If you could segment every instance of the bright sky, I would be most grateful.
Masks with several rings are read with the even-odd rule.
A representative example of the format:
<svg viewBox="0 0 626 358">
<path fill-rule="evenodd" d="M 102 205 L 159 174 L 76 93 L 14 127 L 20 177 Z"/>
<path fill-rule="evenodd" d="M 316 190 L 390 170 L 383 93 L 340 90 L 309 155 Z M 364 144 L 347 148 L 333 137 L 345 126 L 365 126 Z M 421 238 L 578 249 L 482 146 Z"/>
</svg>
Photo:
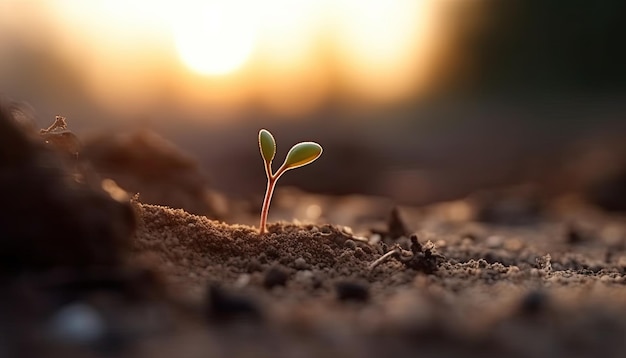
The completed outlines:
<svg viewBox="0 0 626 358">
<path fill-rule="evenodd" d="M 278 112 L 299 113 L 308 111 L 330 96 L 340 94 L 361 102 L 383 103 L 402 99 L 417 90 L 427 76 L 433 41 L 432 0 L 208 0 L 200 1 L 182 0 L 172 1 L 138 0 L 42 0 L 33 2 L 46 5 L 45 15 L 57 32 L 60 51 L 77 63 L 90 83 L 95 96 L 105 102 L 115 103 L 122 99 L 138 101 L 157 96 L 165 92 L 179 96 L 181 101 L 228 106 L 237 106 L 253 101 Z M 19 0 L 1 0 L 15 3 Z"/>
</svg>

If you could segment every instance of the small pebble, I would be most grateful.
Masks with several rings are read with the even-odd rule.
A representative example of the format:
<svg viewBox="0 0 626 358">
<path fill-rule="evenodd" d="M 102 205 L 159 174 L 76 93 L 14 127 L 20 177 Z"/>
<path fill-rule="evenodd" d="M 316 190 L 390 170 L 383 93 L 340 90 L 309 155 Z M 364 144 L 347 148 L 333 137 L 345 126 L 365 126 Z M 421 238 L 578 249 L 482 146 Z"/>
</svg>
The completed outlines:
<svg viewBox="0 0 626 358">
<path fill-rule="evenodd" d="M 545 309 L 548 302 L 549 297 L 545 292 L 538 290 L 532 290 L 525 295 L 522 299 L 520 305 L 520 309 L 522 313 L 529 314 L 535 314 Z"/>
<path fill-rule="evenodd" d="M 524 246 L 523 242 L 521 240 L 517 239 L 510 239 L 505 241 L 503 246 L 506 250 L 511 251 L 520 251 Z"/>
<path fill-rule="evenodd" d="M 301 281 L 306 280 L 310 280 L 314 278 L 314 275 L 312 271 L 308 270 L 304 270 L 296 273 L 296 279 Z"/>
<path fill-rule="evenodd" d="M 259 319 L 261 315 L 256 303 L 251 299 L 242 295 L 237 295 L 226 291 L 215 285 L 209 285 L 206 299 L 207 305 L 207 310 L 206 314 L 209 319 L 226 320 L 236 318 L 240 318 Z"/>
<path fill-rule="evenodd" d="M 359 259 L 363 259 L 365 257 L 365 253 L 362 249 L 357 247 L 354 251 L 354 256 Z"/>
<path fill-rule="evenodd" d="M 265 274 L 263 281 L 263 286 L 268 289 L 270 289 L 276 286 L 284 286 L 286 283 L 289 275 L 286 269 L 279 265 L 271 267 Z"/>
<path fill-rule="evenodd" d="M 248 285 L 251 279 L 251 275 L 249 274 L 241 274 L 237 279 L 234 284 L 234 286 L 238 288 L 242 288 Z"/>
<path fill-rule="evenodd" d="M 503 242 L 503 241 L 502 237 L 494 235 L 487 237 L 487 239 L 485 241 L 486 246 L 490 248 L 498 248 L 502 246 Z"/>
<path fill-rule="evenodd" d="M 51 319 L 49 325 L 50 335 L 55 339 L 62 342 L 73 344 L 84 344 L 93 343 L 99 339 L 104 335 L 106 329 L 105 324 L 99 312 L 90 305 L 82 303 L 74 303 L 61 308 Z"/>
<path fill-rule="evenodd" d="M 381 235 L 377 234 L 373 234 L 369 239 L 369 244 L 373 246 L 377 245 L 382 239 Z"/>
<path fill-rule="evenodd" d="M 247 268 L 247 272 L 250 273 L 262 271 L 263 267 L 261 263 L 258 259 L 254 259 L 253 257 L 248 263 Z"/>
<path fill-rule="evenodd" d="M 336 283 L 335 288 L 337 292 L 337 298 L 342 301 L 351 301 L 364 302 L 369 299 L 369 291 L 367 285 L 360 283 L 352 281 L 343 281 Z"/>
<path fill-rule="evenodd" d="M 606 283 L 613 281 L 613 277 L 612 279 L 609 275 L 603 275 L 600 277 L 600 281 Z"/>
<path fill-rule="evenodd" d="M 304 258 L 300 257 L 295 260 L 294 261 L 294 267 L 299 270 L 309 269 L 309 266 Z"/>
</svg>

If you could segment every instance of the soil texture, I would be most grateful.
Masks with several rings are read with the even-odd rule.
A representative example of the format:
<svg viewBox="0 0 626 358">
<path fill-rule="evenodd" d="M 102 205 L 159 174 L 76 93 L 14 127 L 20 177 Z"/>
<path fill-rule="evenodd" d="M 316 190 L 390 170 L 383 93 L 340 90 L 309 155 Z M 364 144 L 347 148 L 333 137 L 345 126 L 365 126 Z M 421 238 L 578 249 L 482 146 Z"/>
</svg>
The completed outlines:
<svg viewBox="0 0 626 358">
<path fill-rule="evenodd" d="M 257 207 L 235 202 L 217 211 L 203 186 L 207 182 L 194 164 L 151 136 L 140 143 L 144 151 L 163 144 L 162 157 L 179 158 L 165 169 L 173 174 L 179 164 L 185 173 L 182 178 L 172 174 L 172 181 L 191 188 L 169 203 L 185 203 L 195 196 L 202 196 L 191 211 L 154 204 L 159 195 L 133 195 L 154 177 L 126 174 L 111 158 L 109 148 L 123 158 L 142 156 L 123 146 L 90 144 L 93 162 L 80 157 L 81 143 L 67 133 L 64 121 L 37 134 L 26 126 L 11 102 L 0 105 L 0 196 L 3 200 L 0 227 L 0 357 L 504 357 L 622 357 L 626 351 L 626 216 L 591 207 L 575 196 L 540 201 L 524 190 L 495 191 L 461 200 L 422 207 L 397 207 L 383 199 L 364 196 L 334 197 L 302 193 L 295 190 L 277 191 L 267 233 L 261 236 L 255 226 Z M 280 217 L 292 217 L 309 212 L 308 222 L 272 221 Z M 145 190 L 157 192 L 165 186 L 153 185 Z M 343 225 L 328 224 L 340 217 Z"/>
</svg>

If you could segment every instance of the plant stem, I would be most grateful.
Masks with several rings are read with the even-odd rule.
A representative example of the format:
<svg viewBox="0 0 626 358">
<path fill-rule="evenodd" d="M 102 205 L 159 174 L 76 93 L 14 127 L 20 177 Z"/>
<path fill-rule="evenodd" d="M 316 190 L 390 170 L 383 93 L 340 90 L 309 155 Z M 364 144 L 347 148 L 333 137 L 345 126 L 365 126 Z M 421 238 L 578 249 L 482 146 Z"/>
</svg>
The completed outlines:
<svg viewBox="0 0 626 358">
<path fill-rule="evenodd" d="M 259 229 L 260 236 L 267 232 L 267 219 L 271 200 L 277 179 L 289 169 L 284 165 L 279 168 L 276 173 L 272 174 L 271 163 L 266 163 L 265 168 L 266 174 L 268 179 L 267 186 L 262 208 Z"/>
<path fill-rule="evenodd" d="M 272 177 L 268 179 L 268 181 L 265 196 L 263 203 L 261 214 L 260 225 L 260 233 L 261 235 L 267 232 L 266 226 L 270 203 L 276 181 L 275 178 Z"/>
<path fill-rule="evenodd" d="M 274 176 L 272 173 L 271 162 L 266 162 L 265 167 L 266 175 L 268 179 L 266 190 L 261 213 L 261 217 L 260 221 L 259 230 L 260 236 L 267 232 L 267 220 L 269 209 L 270 204 L 274 189 L 276 181 L 279 175 Z"/>
</svg>

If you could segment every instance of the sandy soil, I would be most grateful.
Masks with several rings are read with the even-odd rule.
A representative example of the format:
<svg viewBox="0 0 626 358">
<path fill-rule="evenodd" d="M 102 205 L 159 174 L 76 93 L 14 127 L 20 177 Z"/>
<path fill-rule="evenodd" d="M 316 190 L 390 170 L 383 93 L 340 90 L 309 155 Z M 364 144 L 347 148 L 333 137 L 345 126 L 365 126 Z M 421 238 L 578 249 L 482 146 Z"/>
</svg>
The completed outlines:
<svg viewBox="0 0 626 358">
<path fill-rule="evenodd" d="M 410 357 L 621 357 L 626 350 L 626 216 L 604 212 L 569 198 L 542 202 L 501 193 L 423 207 L 395 207 L 377 197 L 326 197 L 290 191 L 278 192 L 270 218 L 302 212 L 300 205 L 315 202 L 319 211 L 312 223 L 273 222 L 262 237 L 253 226 L 223 223 L 179 209 L 143 203 L 141 198 L 113 200 L 85 166 L 76 166 L 73 157 L 61 155 L 14 127 L 10 107 L 0 105 L 0 197 L 5 199 L 0 217 L 0 356 L 5 357 L 227 357 Z M 254 223 L 256 210 L 231 204 L 229 222 Z M 339 215 L 348 226 L 326 225 Z"/>
</svg>

